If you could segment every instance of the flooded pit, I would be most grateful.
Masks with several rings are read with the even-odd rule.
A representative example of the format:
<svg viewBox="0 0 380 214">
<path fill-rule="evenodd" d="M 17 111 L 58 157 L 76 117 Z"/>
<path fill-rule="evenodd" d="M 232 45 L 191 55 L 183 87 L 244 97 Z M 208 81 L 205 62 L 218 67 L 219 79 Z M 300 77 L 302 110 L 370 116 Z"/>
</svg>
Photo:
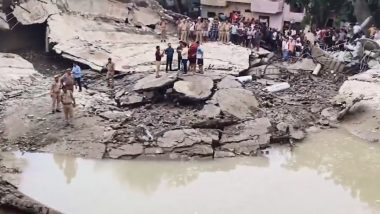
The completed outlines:
<svg viewBox="0 0 380 214">
<path fill-rule="evenodd" d="M 380 145 L 363 142 L 343 131 L 331 130 L 311 135 L 305 143 L 301 144 L 292 152 L 287 148 L 273 149 L 264 157 L 253 158 L 227 159 L 212 161 L 182 162 L 126 161 L 97 161 L 71 158 L 63 156 L 46 154 L 26 154 L 19 157 L 27 161 L 21 177 L 20 188 L 22 192 L 51 207 L 66 213 L 80 214 L 87 213 L 106 213 L 121 214 L 158 213 L 162 214 L 173 213 L 189 214 L 216 213 L 220 214 L 229 213 L 288 213 L 299 214 L 324 213 L 341 214 L 361 213 L 380 213 Z"/>
</svg>

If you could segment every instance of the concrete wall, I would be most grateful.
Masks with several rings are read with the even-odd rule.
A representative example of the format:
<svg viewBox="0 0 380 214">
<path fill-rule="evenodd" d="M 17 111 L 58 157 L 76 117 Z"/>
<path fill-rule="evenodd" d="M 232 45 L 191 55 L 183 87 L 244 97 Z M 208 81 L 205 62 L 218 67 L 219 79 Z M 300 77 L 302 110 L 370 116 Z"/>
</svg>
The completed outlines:
<svg viewBox="0 0 380 214">
<path fill-rule="evenodd" d="M 245 10 L 250 10 L 251 5 L 246 3 L 232 2 L 228 2 L 226 7 L 211 6 L 207 5 L 202 5 L 201 8 L 201 13 L 202 17 L 207 17 L 207 13 L 209 12 L 213 12 L 217 15 L 220 13 L 222 13 L 227 16 L 229 16 L 230 13 L 234 11 L 240 11 L 242 16 L 249 18 L 250 18 L 254 15 L 253 14 L 249 12 L 245 12 Z"/>
</svg>

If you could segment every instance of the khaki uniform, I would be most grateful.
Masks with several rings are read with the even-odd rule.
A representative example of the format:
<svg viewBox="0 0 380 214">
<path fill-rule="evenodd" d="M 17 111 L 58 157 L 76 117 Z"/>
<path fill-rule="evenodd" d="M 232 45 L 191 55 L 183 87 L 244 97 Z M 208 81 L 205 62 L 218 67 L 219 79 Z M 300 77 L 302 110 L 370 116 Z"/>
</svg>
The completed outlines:
<svg viewBox="0 0 380 214">
<path fill-rule="evenodd" d="M 52 100 L 52 111 L 55 111 L 60 109 L 60 97 L 61 99 L 60 95 L 61 85 L 59 82 L 54 82 L 51 88 L 51 92 L 50 92 Z"/>
<path fill-rule="evenodd" d="M 74 92 L 74 88 L 75 82 L 73 76 L 70 75 L 69 77 L 66 73 L 61 79 L 61 83 L 63 87 L 64 86 L 65 88 L 73 93 Z"/>
<path fill-rule="evenodd" d="M 74 101 L 72 92 L 68 90 L 67 89 L 66 93 L 62 93 L 61 98 L 63 106 L 64 116 L 65 114 L 65 119 L 68 123 L 73 117 L 73 110 L 74 106 L 73 105 Z"/>
<path fill-rule="evenodd" d="M 225 23 L 220 23 L 219 26 L 219 36 L 218 41 L 223 42 L 224 38 L 224 33 Z"/>
<path fill-rule="evenodd" d="M 187 38 L 186 36 L 186 42 L 189 42 L 191 37 L 191 36 L 195 36 L 193 35 L 191 35 L 191 31 L 190 30 L 192 24 L 193 23 L 189 21 L 188 23 L 187 21 L 186 28 L 186 34 Z"/>
<path fill-rule="evenodd" d="M 161 41 L 165 41 L 167 38 L 167 25 L 166 21 L 162 21 L 160 25 L 161 31 Z"/>
<path fill-rule="evenodd" d="M 114 84 L 114 80 L 115 68 L 115 63 L 111 62 L 112 63 L 107 63 L 106 66 L 107 72 L 107 76 L 106 76 L 108 83 L 108 87 L 113 88 Z"/>
<path fill-rule="evenodd" d="M 196 40 L 194 41 L 200 41 L 198 42 L 202 43 L 203 37 L 203 24 L 201 22 L 197 22 L 196 26 L 195 24 L 196 36 Z"/>
<path fill-rule="evenodd" d="M 223 42 L 225 43 L 228 43 L 230 40 L 230 33 L 231 25 L 228 23 L 226 23 L 224 27 L 224 32 L 225 36 L 224 34 L 224 38 Z"/>
<path fill-rule="evenodd" d="M 181 28 L 183 24 L 183 22 L 184 21 L 180 20 L 178 21 L 177 22 L 177 31 L 178 39 L 181 40 Z"/>
<path fill-rule="evenodd" d="M 181 26 L 181 41 L 186 42 L 187 42 L 187 28 L 188 24 L 187 22 L 183 22 Z"/>
</svg>

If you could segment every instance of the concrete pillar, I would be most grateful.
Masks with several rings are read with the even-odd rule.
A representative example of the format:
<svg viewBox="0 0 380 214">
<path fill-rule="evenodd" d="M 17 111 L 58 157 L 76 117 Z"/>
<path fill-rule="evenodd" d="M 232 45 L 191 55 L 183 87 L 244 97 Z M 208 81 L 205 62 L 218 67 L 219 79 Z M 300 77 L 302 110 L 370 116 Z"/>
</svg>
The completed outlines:
<svg viewBox="0 0 380 214">
<path fill-rule="evenodd" d="M 48 26 L 46 26 L 45 39 L 45 52 L 48 53 L 49 53 L 49 38 L 48 37 L 50 33 L 50 30 Z"/>
</svg>

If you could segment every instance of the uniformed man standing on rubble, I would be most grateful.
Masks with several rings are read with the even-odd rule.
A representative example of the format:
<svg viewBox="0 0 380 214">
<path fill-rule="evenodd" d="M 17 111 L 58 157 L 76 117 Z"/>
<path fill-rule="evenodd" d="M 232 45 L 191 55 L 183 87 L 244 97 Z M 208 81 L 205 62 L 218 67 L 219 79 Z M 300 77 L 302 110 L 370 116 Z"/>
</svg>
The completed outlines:
<svg viewBox="0 0 380 214">
<path fill-rule="evenodd" d="M 72 92 L 65 87 L 63 87 L 63 92 L 61 96 L 61 101 L 63 105 L 64 117 L 65 117 L 66 125 L 70 125 L 72 118 L 73 120 L 74 111 L 73 113 L 74 109 L 75 105 L 76 105 L 74 97 Z"/>
<path fill-rule="evenodd" d="M 109 57 L 108 62 L 105 67 L 107 71 L 107 75 L 108 87 L 113 88 L 114 86 L 114 79 L 115 69 L 115 65 L 111 58 L 110 59 Z"/>
<path fill-rule="evenodd" d="M 59 75 L 55 75 L 57 76 L 54 76 L 54 81 L 51 88 L 50 93 L 50 95 L 52 99 L 52 113 L 54 114 L 56 112 L 60 112 L 60 97 L 61 99 L 60 93 L 61 89 L 61 85 L 59 81 Z"/>
</svg>

